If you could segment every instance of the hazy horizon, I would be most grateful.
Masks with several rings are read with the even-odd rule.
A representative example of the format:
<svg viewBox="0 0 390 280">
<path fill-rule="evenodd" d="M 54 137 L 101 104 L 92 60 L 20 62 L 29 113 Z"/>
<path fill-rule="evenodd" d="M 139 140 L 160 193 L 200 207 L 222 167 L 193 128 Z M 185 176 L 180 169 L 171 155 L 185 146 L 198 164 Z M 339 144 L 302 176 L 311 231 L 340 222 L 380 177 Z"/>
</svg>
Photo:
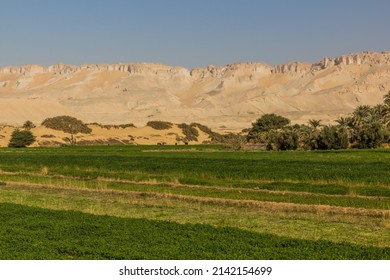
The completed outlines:
<svg viewBox="0 0 390 280">
<path fill-rule="evenodd" d="M 76 65 L 87 64 L 105 64 L 133 62 L 155 62 L 173 66 L 180 66 L 188 68 L 203 67 L 210 65 L 224 65 L 236 62 L 260 62 L 272 65 L 284 64 L 293 61 L 317 62 L 323 58 L 365 51 L 389 51 L 390 38 L 387 34 L 390 26 L 390 19 L 387 14 L 390 8 L 390 2 L 385 0 L 307 1 L 293 1 L 279 0 L 270 2 L 245 0 L 185 1 L 172 0 L 162 1 L 153 0 L 139 1 L 114 0 L 110 1 L 59 1 L 37 0 L 35 1 L 11 1 L 3 3 L 0 13 L 0 31 L 2 35 L 2 42 L 0 46 L 0 66 L 35 64 L 47 66 L 60 63 Z"/>
</svg>

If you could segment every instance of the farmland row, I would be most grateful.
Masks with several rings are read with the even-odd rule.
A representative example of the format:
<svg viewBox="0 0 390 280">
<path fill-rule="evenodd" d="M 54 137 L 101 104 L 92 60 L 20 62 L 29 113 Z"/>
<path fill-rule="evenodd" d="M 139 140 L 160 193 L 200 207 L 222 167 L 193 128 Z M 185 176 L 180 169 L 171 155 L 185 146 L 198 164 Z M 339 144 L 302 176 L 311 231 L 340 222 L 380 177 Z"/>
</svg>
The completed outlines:
<svg viewBox="0 0 390 280">
<path fill-rule="evenodd" d="M 265 184 L 258 184 L 256 189 L 252 188 L 242 188 L 212 186 L 172 184 L 140 182 L 129 182 L 125 180 L 83 179 L 68 177 L 58 177 L 39 175 L 35 176 L 31 174 L 27 175 L 19 174 L 0 174 L 0 180 L 9 184 L 38 184 L 62 187 L 77 188 L 87 188 L 108 189 L 148 193 L 157 193 L 172 194 L 188 196 L 230 199 L 239 200 L 245 200 L 280 202 L 300 204 L 321 205 L 373 209 L 390 210 L 390 199 L 388 196 L 390 189 L 377 187 L 370 187 L 371 191 L 369 196 L 362 196 L 356 195 L 360 192 L 358 187 L 353 188 L 353 193 L 343 195 L 318 193 L 320 188 L 312 187 L 305 189 L 298 185 L 297 187 L 288 183 L 283 188 L 283 182 L 277 182 Z M 364 195 L 369 188 L 362 187 Z M 316 191 L 310 192 L 311 188 Z M 329 185 L 329 190 L 333 187 Z M 326 192 L 330 191 L 325 188 Z"/>
<path fill-rule="evenodd" d="M 228 259 L 377 259 L 390 258 L 390 249 L 356 245 L 345 243 L 335 243 L 321 240 L 315 241 L 281 237 L 270 234 L 255 233 L 227 227 L 217 228 L 208 225 L 192 224 L 182 225 L 170 222 L 130 218 L 125 219 L 115 217 L 91 215 L 73 211 L 56 211 L 11 204 L 0 203 L 0 221 L 2 225 L 0 229 L 0 259 L 162 259 Z"/>
</svg>

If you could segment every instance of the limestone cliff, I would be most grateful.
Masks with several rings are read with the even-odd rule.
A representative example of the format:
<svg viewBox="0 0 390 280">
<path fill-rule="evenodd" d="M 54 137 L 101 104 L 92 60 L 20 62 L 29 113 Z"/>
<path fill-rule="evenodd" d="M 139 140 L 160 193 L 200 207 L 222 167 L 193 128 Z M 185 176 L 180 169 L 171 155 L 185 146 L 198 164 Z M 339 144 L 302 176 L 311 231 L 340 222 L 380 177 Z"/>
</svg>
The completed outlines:
<svg viewBox="0 0 390 280">
<path fill-rule="evenodd" d="M 273 112 L 290 118 L 295 122 L 304 122 L 311 118 L 320 119 L 329 123 L 339 116 L 351 112 L 356 106 L 364 104 L 373 105 L 382 102 L 382 96 L 390 90 L 390 52 L 361 52 L 363 53 L 345 55 L 334 58 L 325 58 L 316 63 L 293 62 L 282 65 L 272 66 L 260 63 L 236 63 L 223 66 L 210 66 L 203 68 L 188 69 L 181 67 L 173 67 L 156 63 L 121 63 L 106 65 L 69 65 L 59 64 L 47 67 L 38 65 L 10 66 L 0 68 L 0 123 L 21 123 L 28 119 L 38 123 L 47 117 L 63 114 L 73 115 L 85 121 L 116 124 L 132 122 L 141 125 L 150 120 L 163 120 L 177 122 L 201 122 L 214 128 L 225 127 L 238 129 L 250 126 L 250 123 L 263 114 Z"/>
</svg>

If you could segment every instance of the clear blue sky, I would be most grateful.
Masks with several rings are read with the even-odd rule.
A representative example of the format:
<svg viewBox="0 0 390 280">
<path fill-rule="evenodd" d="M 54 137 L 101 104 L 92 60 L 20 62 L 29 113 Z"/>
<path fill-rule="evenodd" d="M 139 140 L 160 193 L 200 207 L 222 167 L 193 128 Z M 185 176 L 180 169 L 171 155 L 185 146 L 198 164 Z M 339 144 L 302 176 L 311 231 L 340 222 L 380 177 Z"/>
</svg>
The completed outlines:
<svg viewBox="0 0 390 280">
<path fill-rule="evenodd" d="M 0 0 L 0 66 L 10 65 L 37 64 L 49 65 L 57 63 L 73 64 L 131 62 L 158 62 L 170 65 L 180 65 L 188 68 L 210 65 L 221 65 L 241 61 L 254 61 L 267 63 L 272 65 L 285 63 L 291 61 L 304 61 L 315 62 L 324 57 L 331 57 L 365 50 L 390 51 L 390 0 L 236 0 L 60 0 Z"/>
</svg>

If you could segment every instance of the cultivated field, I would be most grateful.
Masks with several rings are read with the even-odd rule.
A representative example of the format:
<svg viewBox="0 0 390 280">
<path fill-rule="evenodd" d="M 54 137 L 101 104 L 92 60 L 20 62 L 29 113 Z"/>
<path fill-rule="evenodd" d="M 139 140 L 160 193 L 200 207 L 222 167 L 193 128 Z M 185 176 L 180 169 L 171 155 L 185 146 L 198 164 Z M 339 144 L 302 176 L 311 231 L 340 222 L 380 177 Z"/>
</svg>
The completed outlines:
<svg viewBox="0 0 390 280">
<path fill-rule="evenodd" d="M 296 152 L 242 152 L 225 150 L 220 146 L 205 145 L 198 146 L 118 146 L 0 149 L 0 259 L 390 259 L 390 149 Z"/>
</svg>

